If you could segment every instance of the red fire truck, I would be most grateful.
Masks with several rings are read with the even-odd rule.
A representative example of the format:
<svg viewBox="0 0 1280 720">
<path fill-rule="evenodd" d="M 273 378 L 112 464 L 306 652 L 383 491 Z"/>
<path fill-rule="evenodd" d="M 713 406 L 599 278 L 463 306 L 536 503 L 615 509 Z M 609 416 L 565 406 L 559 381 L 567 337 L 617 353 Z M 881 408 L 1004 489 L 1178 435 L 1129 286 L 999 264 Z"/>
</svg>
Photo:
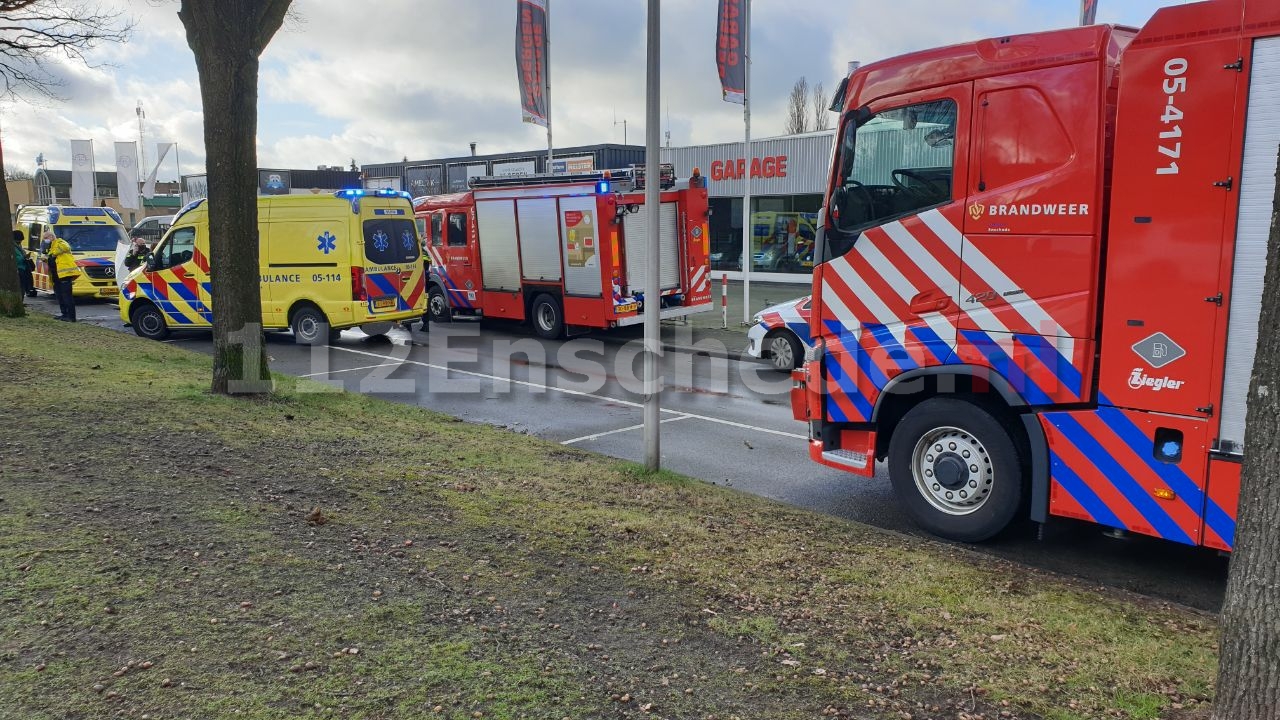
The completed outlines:
<svg viewBox="0 0 1280 720">
<path fill-rule="evenodd" d="M 792 403 L 796 417 L 809 423 L 811 459 L 867 477 L 884 458 L 895 494 L 915 521 L 935 534 L 968 542 L 990 538 L 1024 513 L 1039 523 L 1057 515 L 1194 545 L 1230 550 L 1234 535 L 1248 388 L 1254 356 L 1280 130 L 1280 2 L 1213 0 L 1162 9 L 1141 29 L 1095 26 L 992 39 L 901 56 L 857 69 L 841 83 L 833 108 L 841 113 L 814 283 L 812 350 L 794 377 Z"/>
<path fill-rule="evenodd" d="M 438 322 L 465 315 L 531 322 L 538 335 L 549 338 L 640 323 L 645 300 L 647 229 L 642 170 L 627 169 L 589 174 L 474 178 L 469 192 L 416 198 L 414 207 L 432 265 L 429 280 L 429 317 Z M 660 222 L 660 315 L 665 319 L 704 311 L 711 308 L 707 191 L 696 168 L 690 178 L 678 183 L 669 165 L 662 174 Z"/>
</svg>

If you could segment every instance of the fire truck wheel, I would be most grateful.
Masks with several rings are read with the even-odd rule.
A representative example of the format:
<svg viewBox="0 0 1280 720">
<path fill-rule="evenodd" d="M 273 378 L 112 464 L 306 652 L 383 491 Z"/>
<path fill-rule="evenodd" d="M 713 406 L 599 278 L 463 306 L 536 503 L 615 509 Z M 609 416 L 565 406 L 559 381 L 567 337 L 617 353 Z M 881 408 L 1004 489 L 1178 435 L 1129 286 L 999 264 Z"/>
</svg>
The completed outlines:
<svg viewBox="0 0 1280 720">
<path fill-rule="evenodd" d="M 169 331 L 163 315 L 156 306 L 149 303 L 143 303 L 134 307 L 130 314 L 131 324 L 136 334 L 141 337 L 158 341 L 166 339 L 169 335 Z"/>
<path fill-rule="evenodd" d="M 918 405 L 904 416 L 893 432 L 888 453 L 889 474 L 896 496 L 916 523 L 935 535 L 962 542 L 981 542 L 994 536 L 1010 524 L 1022 503 L 1024 483 L 1016 445 L 1005 426 L 985 408 L 967 401 L 949 398 L 933 398 Z"/>
<path fill-rule="evenodd" d="M 334 333 L 330 331 L 329 322 L 323 312 L 314 306 L 305 305 L 295 309 L 290 319 L 290 327 L 294 335 L 295 343 L 301 345 L 321 345 L 326 344 L 334 339 Z"/>
<path fill-rule="evenodd" d="M 444 323 L 451 321 L 451 312 L 446 295 L 438 285 L 433 285 L 429 288 L 428 295 L 428 315 L 431 322 Z M 424 318 L 424 328 L 426 321 Z"/>
<path fill-rule="evenodd" d="M 549 294 L 541 294 L 533 301 L 531 316 L 535 332 L 541 337 L 549 339 L 557 339 L 563 334 L 563 318 L 559 302 Z"/>
</svg>

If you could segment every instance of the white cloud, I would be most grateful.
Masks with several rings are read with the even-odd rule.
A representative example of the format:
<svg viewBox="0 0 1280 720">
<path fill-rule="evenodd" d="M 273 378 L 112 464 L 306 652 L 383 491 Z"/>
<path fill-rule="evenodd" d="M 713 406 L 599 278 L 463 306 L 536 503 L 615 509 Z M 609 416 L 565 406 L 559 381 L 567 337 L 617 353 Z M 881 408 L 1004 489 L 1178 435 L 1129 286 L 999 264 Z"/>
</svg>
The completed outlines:
<svg viewBox="0 0 1280 720">
<path fill-rule="evenodd" d="M 467 154 L 470 140 L 484 153 L 544 148 L 544 130 L 521 122 L 514 66 L 515 0 L 384 0 L 358 3 L 327 0 L 294 0 L 300 21 L 288 23 L 263 54 L 259 98 L 259 165 L 308 168 L 321 164 L 373 163 Z M 114 0 L 137 20 L 134 38 L 124 46 L 100 48 L 94 58 L 111 66 L 88 68 L 64 62 L 51 66 L 64 80 L 61 102 L 7 104 L 0 108 L 5 154 L 11 167 L 30 167 L 35 154 L 44 152 L 53 168 L 69 167 L 67 140 L 93 137 L 99 149 L 99 169 L 110 169 L 109 142 L 137 139 L 136 103 L 141 98 L 146 109 L 147 156 L 154 155 L 154 141 L 179 141 L 184 172 L 193 172 L 204 163 L 201 103 L 194 64 L 177 11 L 178 0 Z M 787 92 L 800 75 L 833 90 L 849 59 L 868 62 L 904 52 L 988 36 L 1047 29 L 1074 23 L 1075 3 L 1023 0 L 965 3 L 936 0 L 809 0 L 755 0 L 753 4 L 753 136 L 781 133 Z M 552 114 L 557 147 L 623 141 L 623 118 L 629 143 L 644 144 L 644 4 L 637 1 L 555 0 L 551 17 Z M 742 136 L 742 107 L 722 102 L 714 64 L 714 0 L 663 0 L 663 130 L 669 124 L 674 144 L 730 141 Z M 1144 21 L 1160 0 L 1103 0 L 1100 19 L 1138 24 Z M 171 160 L 161 177 L 173 174 Z"/>
</svg>

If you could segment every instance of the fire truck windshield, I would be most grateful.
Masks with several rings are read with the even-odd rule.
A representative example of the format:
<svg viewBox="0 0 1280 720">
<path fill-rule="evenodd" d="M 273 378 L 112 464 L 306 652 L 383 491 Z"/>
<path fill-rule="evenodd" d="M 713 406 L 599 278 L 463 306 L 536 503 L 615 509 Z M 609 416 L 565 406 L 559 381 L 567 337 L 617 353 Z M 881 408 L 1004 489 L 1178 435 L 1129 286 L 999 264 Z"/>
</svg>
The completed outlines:
<svg viewBox="0 0 1280 720">
<path fill-rule="evenodd" d="M 840 137 L 838 182 L 830 200 L 831 224 L 824 261 L 840 256 L 849 250 L 861 231 L 950 201 L 952 197 L 952 168 L 957 109 L 954 101 L 947 99 L 916 104 L 870 114 L 864 111 L 847 115 Z"/>
</svg>

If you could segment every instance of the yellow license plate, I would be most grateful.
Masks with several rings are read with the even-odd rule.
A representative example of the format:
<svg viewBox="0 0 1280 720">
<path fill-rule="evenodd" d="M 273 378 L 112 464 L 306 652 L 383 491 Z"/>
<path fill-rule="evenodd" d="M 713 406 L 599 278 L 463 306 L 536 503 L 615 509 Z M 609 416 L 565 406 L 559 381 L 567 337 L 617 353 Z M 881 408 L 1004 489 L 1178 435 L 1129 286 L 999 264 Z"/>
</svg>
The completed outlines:
<svg viewBox="0 0 1280 720">
<path fill-rule="evenodd" d="M 638 310 L 639 305 L 638 301 L 615 306 L 615 314 L 622 314 Z"/>
<path fill-rule="evenodd" d="M 119 295 L 119 289 L 115 287 L 110 288 L 100 288 L 98 291 L 98 295 L 103 296 L 111 296 L 113 297 Z"/>
<path fill-rule="evenodd" d="M 373 301 L 373 309 L 392 309 L 396 307 L 396 302 L 395 298 L 383 298 L 381 299 L 377 299 Z"/>
</svg>

